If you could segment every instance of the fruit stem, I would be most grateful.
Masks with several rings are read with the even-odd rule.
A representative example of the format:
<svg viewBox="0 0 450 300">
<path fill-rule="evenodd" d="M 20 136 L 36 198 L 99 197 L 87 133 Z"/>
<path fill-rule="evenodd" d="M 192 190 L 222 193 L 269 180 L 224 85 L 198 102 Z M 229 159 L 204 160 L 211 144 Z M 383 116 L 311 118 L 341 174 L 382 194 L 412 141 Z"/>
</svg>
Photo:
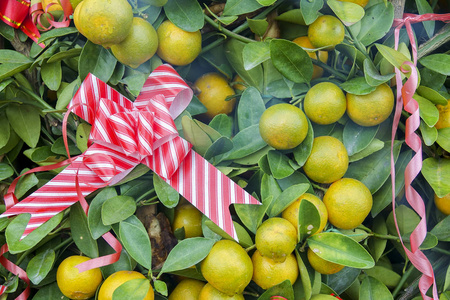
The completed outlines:
<svg viewBox="0 0 450 300">
<path fill-rule="evenodd" d="M 256 244 L 254 244 L 245 249 L 246 252 L 248 252 L 256 248 Z"/>
<path fill-rule="evenodd" d="M 229 30 L 225 28 L 219 24 L 215 22 L 205 14 L 204 17 L 205 21 L 214 27 L 214 28 L 228 36 L 232 38 L 234 38 L 245 43 L 256 42 L 255 40 L 244 37 Z"/>
<path fill-rule="evenodd" d="M 255 297 L 259 297 L 260 296 L 259 294 L 255 292 L 243 291 L 243 294 L 248 295 Z"/>
<path fill-rule="evenodd" d="M 151 189 L 147 191 L 138 198 L 137 198 L 135 202 L 137 203 L 139 202 L 146 197 L 156 191 L 155 190 L 154 188 L 152 189 Z"/>
<path fill-rule="evenodd" d="M 400 242 L 400 240 L 397 236 L 382 234 L 380 234 L 373 232 L 372 233 L 368 235 L 371 236 L 382 239 L 393 240 L 399 242 Z"/>
<path fill-rule="evenodd" d="M 327 192 L 328 189 L 316 184 L 312 182 L 311 181 L 311 186 L 312 184 L 313 188 L 318 189 L 324 192 Z"/>
<path fill-rule="evenodd" d="M 365 57 L 371 60 L 364 45 L 362 45 L 360 41 L 354 36 L 351 30 L 347 30 L 349 33 L 355 47 L 361 52 L 365 55 Z"/>
</svg>

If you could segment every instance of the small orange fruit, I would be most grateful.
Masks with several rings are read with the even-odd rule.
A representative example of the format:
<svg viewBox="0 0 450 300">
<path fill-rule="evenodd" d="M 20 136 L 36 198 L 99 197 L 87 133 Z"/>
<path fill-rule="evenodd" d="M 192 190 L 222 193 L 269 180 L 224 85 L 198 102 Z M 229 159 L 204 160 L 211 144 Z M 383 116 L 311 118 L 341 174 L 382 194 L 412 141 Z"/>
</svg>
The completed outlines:
<svg viewBox="0 0 450 300">
<path fill-rule="evenodd" d="M 450 215 L 450 193 L 442 197 L 438 197 L 435 193 L 434 197 L 434 200 L 435 204 L 439 211 L 446 215 Z"/>
<path fill-rule="evenodd" d="M 134 271 L 118 271 L 109 276 L 103 283 L 99 291 L 98 296 L 98 300 L 112 300 L 114 291 L 121 285 L 126 282 L 130 280 L 137 279 L 145 279 L 146 277 L 142 274 L 138 272 Z M 148 292 L 143 300 L 154 300 L 154 292 L 152 287 L 150 286 Z"/>
<path fill-rule="evenodd" d="M 174 219 L 172 225 L 173 232 L 174 231 L 179 228 L 184 228 L 185 234 L 185 238 L 198 237 L 202 236 L 202 223 L 201 225 L 202 218 L 202 214 L 196 207 L 189 203 L 186 204 L 179 205 L 175 208 L 174 215 Z"/>
<path fill-rule="evenodd" d="M 439 117 L 438 121 L 435 125 L 434 127 L 437 129 L 440 129 L 450 127 L 450 98 L 447 103 L 447 105 L 436 105 L 436 106 L 439 111 Z"/>
<path fill-rule="evenodd" d="M 243 300 L 245 299 L 242 293 L 238 294 L 233 294 L 235 295 L 230 296 L 213 287 L 210 283 L 207 283 L 203 288 L 200 293 L 198 299 L 199 300 Z M 178 298 L 179 300 L 183 299 L 184 300 L 186 298 Z"/>
<path fill-rule="evenodd" d="M 309 50 L 304 49 L 312 59 L 318 59 L 322 62 L 326 64 L 328 59 L 328 52 L 326 51 L 318 51 L 314 52 Z M 300 36 L 292 41 L 303 48 L 314 49 L 314 47 L 307 36 Z M 319 67 L 320 66 L 313 65 L 313 72 L 312 79 L 314 79 L 318 78 L 322 76 L 324 71 L 323 68 Z"/>
<path fill-rule="evenodd" d="M 333 83 L 329 82 L 322 82 L 313 86 L 307 93 L 304 100 L 304 110 L 309 119 L 318 124 L 322 125 L 326 125 L 334 123 L 340 119 L 345 113 L 347 104 L 345 95 L 339 87 Z"/>
<path fill-rule="evenodd" d="M 345 33 L 345 29 L 343 25 L 339 19 L 333 16 L 329 15 L 322 15 L 317 18 L 314 22 L 309 25 L 308 30 L 308 37 L 312 45 L 316 48 L 326 47 L 325 50 L 329 51 L 334 49 L 336 45 L 341 43 L 344 39 Z"/>
<path fill-rule="evenodd" d="M 347 2 L 351 2 L 359 5 L 364 8 L 367 4 L 368 4 L 369 0 L 339 0 L 342 1 Z"/>
<path fill-rule="evenodd" d="M 197 300 L 199 299 L 199 295 L 206 283 L 202 281 L 194 279 L 188 278 L 183 280 L 182 280 L 175 288 L 169 296 L 168 300 L 181 300 L 179 299 L 188 300 Z"/>
<path fill-rule="evenodd" d="M 334 274 L 342 270 L 345 266 L 341 265 L 325 260 L 319 256 L 310 248 L 308 248 L 307 254 L 308 260 L 311 266 L 318 272 L 322 274 L 331 275 L 329 274 Z"/>
</svg>

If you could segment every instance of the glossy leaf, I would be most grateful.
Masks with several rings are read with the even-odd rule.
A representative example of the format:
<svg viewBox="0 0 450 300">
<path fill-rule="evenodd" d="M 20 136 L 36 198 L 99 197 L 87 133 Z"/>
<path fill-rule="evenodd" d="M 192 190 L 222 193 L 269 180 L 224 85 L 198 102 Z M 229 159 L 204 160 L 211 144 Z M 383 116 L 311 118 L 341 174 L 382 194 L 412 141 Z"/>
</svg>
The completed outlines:
<svg viewBox="0 0 450 300">
<path fill-rule="evenodd" d="M 444 219 L 437 224 L 435 226 L 431 231 L 432 234 L 437 237 L 438 240 L 441 241 L 449 242 L 450 240 L 450 232 L 448 229 L 450 225 L 450 216 L 446 216 Z"/>
<path fill-rule="evenodd" d="M 40 43 L 42 43 L 50 39 L 54 39 L 53 38 L 65 36 L 70 34 L 79 33 L 76 27 L 66 27 L 64 28 L 55 28 L 52 30 L 42 33 L 38 41 Z"/>
<path fill-rule="evenodd" d="M 209 126 L 215 130 L 223 136 L 225 136 L 229 138 L 231 138 L 232 134 L 232 128 L 233 124 L 232 123 L 232 119 L 228 116 L 224 114 L 219 114 L 213 118 L 209 124 Z"/>
<path fill-rule="evenodd" d="M 243 55 L 244 66 L 245 70 L 250 70 L 267 60 L 270 59 L 270 48 L 268 42 L 257 42 L 253 43 L 249 43 L 245 45 L 242 55 Z"/>
<path fill-rule="evenodd" d="M 364 73 L 366 81 L 369 85 L 376 87 L 383 83 L 387 82 L 388 81 L 392 78 L 394 77 L 395 73 L 388 74 L 386 75 L 380 75 L 378 71 L 372 61 L 368 59 L 364 60 Z"/>
<path fill-rule="evenodd" d="M 201 155 L 204 155 L 209 147 L 212 145 L 212 140 L 204 130 L 192 119 L 187 116 L 183 116 L 181 121 L 183 130 L 183 135 L 186 140 L 192 144 L 195 151 Z"/>
<path fill-rule="evenodd" d="M 135 219 L 132 223 L 128 219 L 120 222 L 119 229 L 120 235 L 120 239 L 125 248 L 131 257 L 135 260 L 141 265 L 151 271 L 152 265 L 152 250 L 150 242 L 149 236 L 146 229 L 142 223 L 138 220 L 136 216 L 129 217 Z"/>
<path fill-rule="evenodd" d="M 322 9 L 324 2 L 323 0 L 312 1 L 304 0 L 300 0 L 300 2 L 301 12 L 306 25 L 309 25 L 315 21 L 319 15 L 319 10 Z"/>
<path fill-rule="evenodd" d="M 255 124 L 244 129 L 237 133 L 232 140 L 233 142 L 233 149 L 225 154 L 222 160 L 231 160 L 240 158 L 244 157 L 261 149 L 267 145 L 261 137 L 259 131 L 259 125 Z"/>
<path fill-rule="evenodd" d="M 305 21 L 304 21 L 301 9 L 291 9 L 287 11 L 280 14 L 280 15 L 276 17 L 276 20 L 301 25 L 306 25 Z"/>
<path fill-rule="evenodd" d="M 278 215 L 285 209 L 293 202 L 302 195 L 309 189 L 309 184 L 297 184 L 291 186 L 285 190 L 273 201 L 269 207 L 268 212 L 269 217 L 273 217 Z"/>
<path fill-rule="evenodd" d="M 47 63 L 51 63 L 59 61 L 70 58 L 79 56 L 82 50 L 82 48 L 73 48 L 66 51 L 62 51 L 55 54 L 48 59 Z"/>
<path fill-rule="evenodd" d="M 3 81 L 4 79 L 14 75 L 15 74 L 19 73 L 27 69 L 31 66 L 31 63 L 3 63 L 5 64 L 0 64 L 0 81 Z"/>
<path fill-rule="evenodd" d="M 78 80 L 75 80 L 72 82 L 63 89 L 58 98 L 55 107 L 57 109 L 65 109 L 70 102 L 76 91 L 76 87 L 78 86 Z M 87 125 L 89 124 L 83 123 Z"/>
<path fill-rule="evenodd" d="M 39 140 L 40 135 L 41 123 L 39 111 L 35 107 L 28 105 L 20 105 L 12 104 L 7 106 L 6 110 L 6 114 L 10 123 L 10 125 L 17 134 L 30 148 L 35 148 Z"/>
<path fill-rule="evenodd" d="M 430 127 L 434 126 L 437 122 L 439 118 L 439 112 L 435 105 L 430 101 L 427 99 L 416 94 L 413 97 L 417 102 L 419 106 L 419 111 L 421 119 Z"/>
<path fill-rule="evenodd" d="M 349 156 L 349 162 L 354 162 L 362 159 L 384 148 L 384 142 L 376 138 L 374 138 L 366 148 L 365 148 L 361 151 L 351 156 Z"/>
<path fill-rule="evenodd" d="M 356 77 L 352 79 L 345 82 L 340 85 L 341 88 L 348 93 L 354 94 L 357 95 L 366 95 L 372 92 L 376 89 L 376 86 L 373 86 L 369 85 L 364 77 Z"/>
<path fill-rule="evenodd" d="M 3 180 L 8 178 L 14 175 L 14 171 L 12 167 L 11 168 L 8 164 L 1 162 L 0 163 L 0 180 Z"/>
<path fill-rule="evenodd" d="M 384 45 L 379 44 L 375 44 L 375 45 L 378 50 L 386 60 L 387 60 L 395 67 L 399 69 L 401 68 L 404 62 L 408 62 L 412 63 L 410 59 L 402 53 Z"/>
<path fill-rule="evenodd" d="M 391 293 L 387 287 L 382 283 L 374 277 L 368 276 L 362 281 L 359 295 L 360 299 L 384 299 L 388 300 L 390 299 L 394 299 Z"/>
<path fill-rule="evenodd" d="M 374 266 L 374 261 L 371 255 L 358 243 L 351 238 L 339 233 L 327 232 L 313 235 L 307 239 L 309 247 L 320 257 L 328 261 L 350 267 L 362 269 L 367 269 Z"/>
<path fill-rule="evenodd" d="M 353 122 L 349 120 L 345 125 L 343 133 L 343 143 L 347 151 L 349 156 L 350 156 L 363 150 L 372 142 L 378 131 L 379 126 L 372 126 L 368 127 L 360 126 Z"/>
<path fill-rule="evenodd" d="M 61 155 L 67 156 L 67 151 L 65 147 L 63 137 L 59 137 L 53 144 L 51 147 L 51 151 L 56 154 Z M 81 152 L 77 147 L 74 142 L 70 139 L 68 139 L 68 146 L 70 155 L 74 156 L 80 154 L 81 154 Z"/>
<path fill-rule="evenodd" d="M 234 221 L 233 222 L 233 223 L 239 242 L 240 245 L 245 248 L 252 246 L 255 243 L 253 243 L 252 239 L 246 229 L 240 224 Z"/>
<path fill-rule="evenodd" d="M 270 54 L 273 64 L 279 72 L 288 79 L 297 83 L 309 82 L 312 78 L 313 68 L 311 59 L 306 51 L 296 44 L 290 41 L 281 39 L 275 39 L 270 41 Z"/>
<path fill-rule="evenodd" d="M 344 24 L 344 25 L 349 26 L 361 20 L 365 14 L 364 8 L 357 4 L 350 2 L 346 2 L 334 0 L 327 0 L 327 4 L 333 11 L 336 15 Z"/>
<path fill-rule="evenodd" d="M 290 176 L 294 171 L 290 163 L 290 161 L 288 157 L 280 152 L 275 150 L 272 150 L 267 153 L 267 157 L 269 165 L 271 172 L 275 179 L 281 179 Z"/>
<path fill-rule="evenodd" d="M 155 189 L 157 196 L 164 206 L 171 208 L 175 207 L 178 203 L 180 197 L 178 191 L 176 190 L 156 174 L 154 174 L 153 177 L 153 185 Z"/>
<path fill-rule="evenodd" d="M 421 172 L 427 181 L 431 186 L 436 194 L 440 197 L 442 197 L 450 193 L 450 160 L 446 159 L 439 159 L 430 157 L 424 160 Z"/>
<path fill-rule="evenodd" d="M 406 236 L 410 234 L 416 227 L 420 223 L 420 218 L 415 211 L 408 207 L 404 205 L 400 205 L 395 210 L 396 214 L 398 227 L 400 232 L 402 236 Z M 389 233 L 394 235 L 398 235 L 395 224 L 393 216 L 393 212 L 392 210 L 386 221 L 387 226 Z"/>
<path fill-rule="evenodd" d="M 255 0 L 230 0 L 228 1 L 227 1 L 223 12 L 225 16 L 226 15 L 239 15 L 247 13 L 252 12 L 262 7 L 263 6 L 257 2 L 259 1 Z"/>
<path fill-rule="evenodd" d="M 215 242 L 215 240 L 199 237 L 195 238 L 191 238 L 180 241 L 170 252 L 159 274 L 185 269 L 190 267 L 198 263 L 204 259 L 209 253 L 211 249 Z"/>
<path fill-rule="evenodd" d="M 450 127 L 445 128 L 439 129 L 438 130 L 438 136 L 436 140 L 437 144 L 442 147 L 442 148 L 448 152 L 450 151 Z"/>
<path fill-rule="evenodd" d="M 46 300 L 51 299 L 66 300 L 70 300 L 70 299 L 64 296 L 60 290 L 56 282 L 54 282 L 39 289 L 32 299 L 35 300 Z"/>
<path fill-rule="evenodd" d="M 433 126 L 434 127 L 429 127 L 422 119 L 419 126 L 419 127 L 421 134 L 422 137 L 425 145 L 430 146 L 435 143 L 438 137 L 438 130 Z"/>
<path fill-rule="evenodd" d="M 55 91 L 59 89 L 61 83 L 62 77 L 61 61 L 56 61 L 51 63 L 47 62 L 43 62 L 41 68 L 41 75 L 44 82 L 48 87 L 51 90 Z"/>
<path fill-rule="evenodd" d="M 204 19 L 203 15 L 202 8 L 199 3 L 195 0 L 168 0 L 164 7 L 164 11 L 168 19 L 178 27 L 184 30 L 189 32 L 193 32 L 199 30 L 203 27 L 204 23 Z"/>
<path fill-rule="evenodd" d="M 450 76 L 450 58 L 448 54 L 440 53 L 438 54 L 434 54 L 428 55 L 420 59 L 419 62 L 424 66 L 429 69 L 444 75 L 449 76 Z"/>
<path fill-rule="evenodd" d="M 361 272 L 361 271 L 362 270 L 354 268 L 346 267 L 339 272 L 331 275 L 327 275 L 325 280 L 324 280 L 328 286 L 334 290 L 337 294 L 341 294 L 342 293 L 349 288 L 356 279 Z"/>
<path fill-rule="evenodd" d="M 204 155 L 205 159 L 209 160 L 217 156 L 232 150 L 233 146 L 233 143 L 229 138 L 225 137 L 220 137 L 220 138 L 213 142 L 212 144 L 207 150 Z"/>
<path fill-rule="evenodd" d="M 308 123 L 308 131 L 307 135 L 300 145 L 299 145 L 293 149 L 294 158 L 299 167 L 303 166 L 308 158 L 311 152 L 314 138 L 314 132 L 313 127 L 309 119 L 307 119 Z"/>
<path fill-rule="evenodd" d="M 247 21 L 249 25 L 250 30 L 258 36 L 262 38 L 267 29 L 269 24 L 268 24 L 267 20 L 263 19 L 247 19 Z M 246 45 L 246 49 L 248 45 L 255 45 L 260 44 L 260 43 L 250 43 Z M 262 42 L 261 44 L 265 44 L 265 42 Z M 258 50 L 258 48 L 253 49 L 256 50 Z M 245 55 L 244 57 L 244 62 L 245 60 Z M 244 51 L 245 53 L 245 49 L 244 47 Z"/>
<path fill-rule="evenodd" d="M 385 3 L 384 2 L 380 2 L 366 9 L 365 14 L 361 21 L 361 28 L 358 33 L 357 38 L 363 45 L 367 46 L 371 44 L 381 38 L 385 36 L 390 29 L 393 23 L 394 15 L 394 9 L 393 5 L 389 2 Z"/>
<path fill-rule="evenodd" d="M 314 204 L 307 199 L 303 199 L 300 203 L 299 209 L 298 220 L 299 228 L 297 228 L 299 236 L 299 241 L 302 241 L 306 238 L 316 233 L 319 228 L 321 220 L 319 212 Z"/>
<path fill-rule="evenodd" d="M 445 97 L 435 90 L 426 86 L 420 85 L 417 89 L 417 93 L 421 96 L 427 99 L 433 103 L 436 104 L 445 105 L 443 106 L 447 105 L 447 98 Z"/>
<path fill-rule="evenodd" d="M 243 130 L 248 127 L 259 124 L 260 117 L 266 109 L 265 105 L 260 93 L 256 88 L 252 87 L 247 87 L 242 94 L 238 104 L 237 111 L 237 119 L 239 127 L 239 130 Z"/>
<path fill-rule="evenodd" d="M 89 229 L 87 217 L 79 202 L 78 202 L 71 206 L 69 219 L 72 226 L 70 226 L 72 236 L 75 243 L 80 250 L 88 256 L 92 258 L 99 256 L 98 246 L 95 240 L 93 239 Z"/>
<path fill-rule="evenodd" d="M 124 220 L 133 215 L 136 210 L 136 205 L 135 201 L 132 197 L 126 196 L 114 196 L 116 197 L 109 198 L 102 204 L 101 213 L 102 223 L 105 225 L 110 225 Z"/>
<path fill-rule="evenodd" d="M 295 249 L 295 253 L 297 261 L 299 268 L 299 275 L 301 282 L 301 286 L 303 289 L 303 293 L 307 300 L 311 297 L 312 293 L 312 279 L 314 279 L 310 277 L 314 276 L 310 273 L 310 269 L 312 272 L 317 273 L 310 266 L 309 270 L 302 257 L 298 251 L 299 250 Z M 295 289 L 296 294 L 296 296 L 299 289 Z M 306 255 L 305 257 L 305 261 L 307 261 Z M 295 283 L 298 284 L 298 281 Z"/>
<path fill-rule="evenodd" d="M 109 188 L 102 189 L 94 198 L 91 202 L 88 212 L 88 224 L 91 234 L 94 239 L 97 239 L 110 230 L 111 227 L 108 225 L 104 225 L 101 218 L 101 209 L 104 202 L 113 197 L 117 196 L 117 193 L 115 189 L 111 187 L 107 187 Z"/>
<path fill-rule="evenodd" d="M 418 12 L 420 15 L 428 13 L 434 13 L 433 9 L 430 5 L 426 0 L 415 0 L 416 6 L 417 6 Z M 428 38 L 432 38 L 434 33 L 435 25 L 435 21 L 431 20 L 432 21 L 425 21 L 421 23 L 424 27 L 427 34 Z"/>
<path fill-rule="evenodd" d="M 114 71 L 117 61 L 113 55 L 113 54 L 103 47 L 99 45 L 94 44 L 88 41 L 84 46 L 79 58 L 78 70 L 80 79 L 83 81 L 90 72 L 104 82 L 108 82 Z"/>
<path fill-rule="evenodd" d="M 38 285 L 48 274 L 52 268 L 55 261 L 55 253 L 53 249 L 47 249 L 47 250 L 40 252 L 33 257 L 29 262 L 26 269 L 27 274 L 29 278 L 33 284 Z"/>
<path fill-rule="evenodd" d="M 273 296 L 285 297 L 283 298 L 287 299 L 294 299 L 294 291 L 291 282 L 287 279 L 282 282 L 267 289 L 258 299 L 259 300 L 273 300 L 278 298 L 274 297 Z"/>
<path fill-rule="evenodd" d="M 17 51 L 8 49 L 0 49 L 0 62 L 1 64 L 6 63 L 28 63 L 33 61 L 28 57 L 21 53 Z"/>
<path fill-rule="evenodd" d="M 386 248 L 387 243 L 386 239 L 371 238 L 368 242 L 369 247 L 370 251 L 376 262 L 381 258 Z M 374 218 L 372 230 L 376 233 L 381 234 L 388 234 L 388 231 L 386 223 L 384 216 L 378 215 L 378 216 Z"/>
<path fill-rule="evenodd" d="M 136 278 L 127 281 L 119 285 L 113 292 L 112 296 L 112 300 L 128 299 L 131 300 L 143 300 L 151 287 L 149 280 L 145 278 Z"/>
</svg>

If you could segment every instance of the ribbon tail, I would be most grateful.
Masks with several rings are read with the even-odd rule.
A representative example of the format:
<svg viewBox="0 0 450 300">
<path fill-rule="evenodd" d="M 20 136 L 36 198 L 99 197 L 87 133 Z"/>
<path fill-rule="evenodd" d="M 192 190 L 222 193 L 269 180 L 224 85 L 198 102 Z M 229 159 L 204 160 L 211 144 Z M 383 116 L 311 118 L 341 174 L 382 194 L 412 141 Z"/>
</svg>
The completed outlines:
<svg viewBox="0 0 450 300">
<path fill-rule="evenodd" d="M 3 256 L 5 253 L 9 251 L 7 244 L 4 244 L 0 249 L 0 264 L 7 269 L 11 273 L 16 275 L 21 279 L 27 284 L 27 286 L 23 292 L 15 299 L 18 300 L 24 300 L 28 299 L 29 296 L 31 291 L 30 288 L 30 281 L 28 277 L 26 272 L 21 268 L 10 261 Z M 0 295 L 2 295 L 6 289 L 6 286 L 0 286 Z"/>
<path fill-rule="evenodd" d="M 23 32 L 30 38 L 35 42 L 42 48 L 45 48 L 45 45 L 43 43 L 39 43 L 38 40 L 40 37 L 40 33 L 37 28 L 35 24 L 33 22 L 31 18 L 32 17 L 28 15 L 24 20 L 20 28 L 21 31 Z"/>
</svg>

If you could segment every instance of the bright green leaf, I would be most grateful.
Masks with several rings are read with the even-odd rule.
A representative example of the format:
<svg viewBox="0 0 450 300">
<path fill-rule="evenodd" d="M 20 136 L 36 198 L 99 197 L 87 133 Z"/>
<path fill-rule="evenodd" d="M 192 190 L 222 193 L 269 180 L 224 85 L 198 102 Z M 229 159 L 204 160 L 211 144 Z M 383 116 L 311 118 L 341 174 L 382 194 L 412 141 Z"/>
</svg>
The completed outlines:
<svg viewBox="0 0 450 300">
<path fill-rule="evenodd" d="M 244 65 L 245 70 L 250 70 L 259 65 L 265 61 L 270 59 L 270 51 L 269 42 L 255 42 L 246 44 L 244 48 L 242 53 Z"/>
<path fill-rule="evenodd" d="M 204 23 L 204 19 L 202 9 L 198 1 L 194 0 L 169 0 L 164 6 L 164 11 L 168 19 L 178 27 L 184 30 L 189 32 L 193 32 L 199 30 L 203 27 Z"/>
<path fill-rule="evenodd" d="M 176 190 L 155 173 L 153 176 L 153 184 L 157 195 L 159 199 L 163 205 L 169 208 L 173 208 L 174 207 L 178 204 L 179 198 L 180 197 L 178 191 Z"/>
<path fill-rule="evenodd" d="M 120 222 L 119 229 L 120 235 L 120 239 L 125 248 L 131 257 L 135 260 L 141 265 L 151 271 L 152 265 L 152 250 L 148 233 L 144 226 L 137 218 L 135 215 L 131 217 L 135 219 L 132 224 L 128 219 Z"/>
<path fill-rule="evenodd" d="M 70 224 L 77 226 L 70 226 L 72 236 L 75 243 L 80 250 L 88 256 L 92 258 L 99 256 L 98 246 L 96 241 L 93 239 L 89 229 L 87 217 L 79 202 L 78 202 L 71 206 L 70 213 Z"/>
<path fill-rule="evenodd" d="M 125 282 L 119 285 L 113 292 L 112 296 L 112 300 L 119 300 L 123 299 L 136 300 L 140 300 L 144 299 L 150 288 L 152 288 L 148 279 L 144 278 L 135 278 L 137 279 L 132 279 Z"/>
<path fill-rule="evenodd" d="M 421 64 L 429 69 L 444 75 L 449 76 L 450 76 L 450 55 L 448 54 L 440 53 L 438 54 L 434 54 L 428 55 L 420 59 L 419 61 Z"/>
<path fill-rule="evenodd" d="M 52 268 L 55 261 L 55 253 L 53 249 L 47 249 L 47 250 L 40 252 L 33 257 L 29 262 L 26 269 L 27 274 L 32 283 L 37 285 L 45 278 Z"/>
<path fill-rule="evenodd" d="M 446 195 L 450 193 L 450 160 L 442 158 L 443 159 L 433 158 L 430 157 L 424 160 L 421 172 L 427 181 L 431 186 L 436 194 L 440 197 L 444 197 Z"/>
<path fill-rule="evenodd" d="M 136 205 L 135 201 L 132 197 L 126 196 L 114 196 L 116 197 L 109 198 L 102 204 L 101 213 L 102 223 L 105 225 L 110 225 L 124 220 L 133 215 L 136 210 Z"/>
<path fill-rule="evenodd" d="M 359 295 L 360 299 L 384 299 L 388 300 L 390 299 L 394 299 L 391 293 L 387 287 L 382 283 L 374 277 L 368 276 L 362 281 Z"/>
<path fill-rule="evenodd" d="M 350 2 L 346 2 L 334 0 L 327 0 L 327 4 L 333 11 L 336 15 L 344 24 L 344 25 L 349 26 L 361 20 L 365 14 L 364 8 L 357 4 Z"/>
</svg>

